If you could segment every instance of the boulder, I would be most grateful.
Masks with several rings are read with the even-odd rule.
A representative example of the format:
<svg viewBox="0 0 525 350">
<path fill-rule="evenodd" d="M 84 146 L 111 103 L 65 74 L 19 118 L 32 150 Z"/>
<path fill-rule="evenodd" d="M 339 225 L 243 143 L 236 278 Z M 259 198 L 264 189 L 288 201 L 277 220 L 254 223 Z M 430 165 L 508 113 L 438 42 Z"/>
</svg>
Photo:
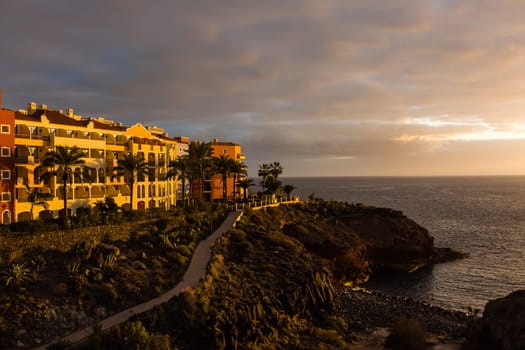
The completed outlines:
<svg viewBox="0 0 525 350">
<path fill-rule="evenodd" d="M 116 246 L 110 244 L 104 243 L 100 243 L 99 247 L 100 247 L 103 254 L 105 255 L 112 254 L 117 257 L 120 255 L 120 248 Z"/>
<path fill-rule="evenodd" d="M 503 298 L 489 301 L 486 305 L 484 310 L 483 317 L 473 322 L 472 326 L 467 338 L 464 348 L 468 350 L 520 350 L 525 349 L 525 290 L 520 290 L 510 294 Z"/>
<path fill-rule="evenodd" d="M 143 262 L 139 261 L 133 261 L 131 264 L 133 268 L 138 269 L 147 270 L 147 268 L 145 264 Z"/>
</svg>

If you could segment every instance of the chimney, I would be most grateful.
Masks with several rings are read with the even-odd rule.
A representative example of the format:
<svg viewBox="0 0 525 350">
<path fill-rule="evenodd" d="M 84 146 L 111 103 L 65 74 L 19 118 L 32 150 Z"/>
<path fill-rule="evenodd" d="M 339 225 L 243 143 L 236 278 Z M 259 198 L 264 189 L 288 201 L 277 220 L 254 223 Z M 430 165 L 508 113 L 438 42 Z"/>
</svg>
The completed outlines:
<svg viewBox="0 0 525 350">
<path fill-rule="evenodd" d="M 68 108 L 66 112 L 67 112 L 67 116 L 71 118 L 75 117 L 74 116 L 74 110 L 72 108 Z"/>
<path fill-rule="evenodd" d="M 47 110 L 47 105 L 43 104 L 41 104 L 40 107 L 41 110 Z"/>
<path fill-rule="evenodd" d="M 34 113 L 36 110 L 36 104 L 35 102 L 31 102 L 27 104 L 27 113 L 30 114 Z"/>
</svg>

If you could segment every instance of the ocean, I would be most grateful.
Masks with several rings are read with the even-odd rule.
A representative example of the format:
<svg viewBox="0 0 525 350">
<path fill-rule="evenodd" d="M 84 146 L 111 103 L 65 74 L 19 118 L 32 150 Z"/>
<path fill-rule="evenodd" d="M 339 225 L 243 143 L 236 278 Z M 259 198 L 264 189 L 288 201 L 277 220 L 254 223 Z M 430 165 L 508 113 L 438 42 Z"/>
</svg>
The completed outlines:
<svg viewBox="0 0 525 350">
<path fill-rule="evenodd" d="M 435 239 L 435 246 L 452 248 L 469 254 L 468 258 L 423 269 L 412 274 L 387 274 L 374 277 L 364 286 L 371 290 L 377 290 L 396 295 L 407 296 L 449 309 L 466 310 L 470 307 L 482 310 L 488 300 L 502 297 L 515 290 L 525 288 L 525 176 L 499 177 L 344 177 L 284 178 L 283 183 L 295 185 L 296 189 L 293 193 L 305 198 L 314 193 L 316 197 L 353 203 L 362 203 L 373 206 L 394 208 L 402 211 L 407 216 L 426 228 Z"/>
</svg>

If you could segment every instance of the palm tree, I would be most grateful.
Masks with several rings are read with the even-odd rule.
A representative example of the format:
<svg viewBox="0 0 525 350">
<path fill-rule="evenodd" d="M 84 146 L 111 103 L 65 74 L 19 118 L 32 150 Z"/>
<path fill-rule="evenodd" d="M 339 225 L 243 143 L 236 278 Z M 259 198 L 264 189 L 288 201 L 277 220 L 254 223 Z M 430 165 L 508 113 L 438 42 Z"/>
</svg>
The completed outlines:
<svg viewBox="0 0 525 350">
<path fill-rule="evenodd" d="M 271 166 L 268 164 L 264 163 L 261 165 L 259 165 L 258 174 L 262 179 L 260 184 L 263 189 L 263 193 L 265 191 L 266 187 L 266 181 L 268 177 L 270 174 Z"/>
<path fill-rule="evenodd" d="M 278 161 L 273 163 L 260 165 L 259 168 L 258 175 L 262 177 L 260 184 L 263 188 L 263 191 L 266 192 L 275 193 L 279 191 L 281 187 L 281 183 L 278 179 L 278 176 L 283 173 L 283 168 Z"/>
<path fill-rule="evenodd" d="M 288 184 L 284 186 L 283 186 L 282 190 L 287 196 L 287 200 L 288 200 L 291 194 L 296 188 L 294 185 Z"/>
<path fill-rule="evenodd" d="M 170 161 L 169 166 L 168 164 L 169 169 L 167 173 L 167 179 L 173 178 L 177 178 L 177 177 L 181 180 L 182 184 L 182 197 L 183 209 L 186 204 L 186 180 L 191 176 L 190 171 L 191 172 L 189 160 L 188 156 L 184 155 L 185 156 L 178 156 L 175 161 Z"/>
<path fill-rule="evenodd" d="M 83 151 L 76 147 L 72 147 L 56 146 L 55 150 L 46 153 L 39 168 L 48 169 L 41 175 L 41 180 L 46 180 L 55 176 L 60 180 L 63 189 L 64 223 L 67 223 L 68 212 L 67 203 L 67 187 L 68 181 L 71 185 L 74 177 L 73 168 L 78 167 L 83 167 L 85 163 L 84 159 L 85 155 Z"/>
<path fill-rule="evenodd" d="M 189 151 L 189 159 L 191 166 L 194 171 L 194 176 L 197 180 L 199 184 L 199 196 L 202 200 L 204 189 L 204 181 L 206 176 L 209 172 L 211 167 L 211 163 L 212 151 L 211 144 L 199 141 L 195 141 L 190 144 Z"/>
<path fill-rule="evenodd" d="M 233 200 L 235 203 L 236 199 L 237 191 L 238 180 L 247 175 L 247 167 L 243 162 L 239 161 L 235 161 L 232 165 L 231 172 L 233 175 L 233 181 L 234 185 L 233 194 Z"/>
<path fill-rule="evenodd" d="M 245 179 L 240 180 L 238 184 L 243 190 L 243 196 L 244 202 L 247 202 L 247 195 L 249 187 L 255 186 L 255 183 L 253 179 L 247 178 L 243 178 Z"/>
<path fill-rule="evenodd" d="M 115 169 L 117 172 L 116 176 L 125 176 L 127 179 L 127 183 L 130 188 L 130 210 L 133 211 L 133 202 L 134 186 L 136 177 L 144 176 L 147 175 L 148 171 L 147 165 L 145 159 L 141 156 L 136 156 L 130 153 L 124 154 L 123 158 L 118 159 L 117 162 L 118 165 Z"/>
<path fill-rule="evenodd" d="M 53 199 L 53 194 L 44 192 L 39 188 L 35 187 L 31 188 L 27 183 L 23 183 L 26 187 L 28 192 L 27 197 L 27 201 L 31 203 L 30 212 L 31 216 L 31 220 L 34 220 L 34 216 L 33 212 L 34 206 L 43 206 L 46 211 L 49 207 L 47 200 Z"/>
<path fill-rule="evenodd" d="M 213 158 L 213 163 L 214 169 L 216 173 L 221 175 L 221 179 L 223 187 L 223 202 L 227 202 L 228 193 L 227 188 L 227 180 L 232 168 L 235 161 L 227 155 L 222 154 L 217 158 Z"/>
</svg>

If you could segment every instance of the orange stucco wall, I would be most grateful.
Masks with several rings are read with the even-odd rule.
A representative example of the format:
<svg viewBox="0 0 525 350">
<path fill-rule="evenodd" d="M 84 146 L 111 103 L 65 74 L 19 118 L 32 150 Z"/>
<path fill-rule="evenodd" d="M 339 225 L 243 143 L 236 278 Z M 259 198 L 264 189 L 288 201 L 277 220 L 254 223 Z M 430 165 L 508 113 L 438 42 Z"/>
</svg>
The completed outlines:
<svg viewBox="0 0 525 350">
<path fill-rule="evenodd" d="M 3 179 L 0 175 L 0 193 L 10 193 L 11 198 L 9 202 L 5 201 L 4 202 L 0 196 L 0 223 L 7 223 L 8 219 L 6 215 L 9 215 L 9 221 L 13 223 L 15 210 L 14 206 L 15 200 L 15 191 L 16 175 L 14 171 L 15 166 L 15 123 L 14 125 L 15 114 L 13 111 L 2 109 L 0 109 L 0 126 L 2 127 L 0 131 L 0 146 L 2 150 L 2 154 L 0 156 L 0 169 L 5 176 L 9 170 L 9 179 Z M 2 156 L 7 149 L 9 149 L 9 156 Z"/>
</svg>

